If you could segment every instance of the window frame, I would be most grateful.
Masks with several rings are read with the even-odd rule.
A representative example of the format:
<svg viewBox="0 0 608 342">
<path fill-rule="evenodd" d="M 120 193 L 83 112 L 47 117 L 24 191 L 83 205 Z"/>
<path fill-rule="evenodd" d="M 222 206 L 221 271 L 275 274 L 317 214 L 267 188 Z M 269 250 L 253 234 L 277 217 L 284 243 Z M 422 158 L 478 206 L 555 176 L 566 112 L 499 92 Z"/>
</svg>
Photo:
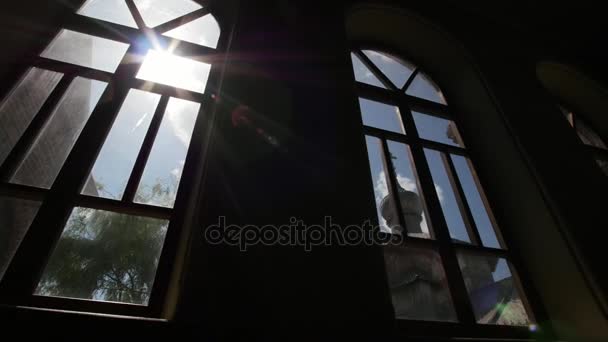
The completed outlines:
<svg viewBox="0 0 608 342">
<path fill-rule="evenodd" d="M 227 17 L 218 17 L 219 11 L 214 11 L 213 0 L 196 1 L 202 8 L 149 29 L 138 14 L 133 0 L 125 0 L 137 25 L 137 29 L 81 15 L 76 12 L 87 2 L 82 0 L 77 8 L 67 10 L 65 15 L 49 33 L 49 40 L 30 51 L 34 58 L 18 70 L 18 78 L 7 80 L 0 93 L 0 98 L 5 99 L 32 67 L 63 73 L 62 77 L 0 168 L 0 195 L 12 198 L 41 201 L 41 206 L 0 282 L 0 301 L 2 305 L 156 318 L 163 318 L 167 299 L 170 295 L 173 270 L 182 250 L 182 242 L 190 233 L 193 217 L 192 207 L 197 200 L 202 168 L 213 125 L 216 106 L 215 96 L 219 96 L 225 59 L 233 26 Z M 125 214 L 167 219 L 169 223 L 147 305 L 36 295 L 34 293 L 46 265 L 63 231 L 72 209 L 78 206 Z M 77 139 L 50 189 L 44 189 L 9 183 L 20 162 L 33 143 L 71 83 L 77 76 L 106 82 L 107 86 Z M 162 95 L 140 149 L 122 199 L 114 200 L 81 194 L 81 189 L 96 161 L 123 103 L 132 88 Z M 146 165 L 146 161 L 155 140 L 155 134 L 171 97 L 192 101 L 200 104 L 173 208 L 168 208 L 135 203 L 131 201 Z M 114 74 L 39 56 L 63 29 L 130 44 Z M 153 47 L 149 39 L 156 39 L 161 47 L 176 46 L 174 54 L 212 65 L 204 94 L 136 78 L 147 51 Z M 212 48 L 164 36 L 163 33 L 207 15 L 213 15 L 221 29 L 217 48 Z"/>
<path fill-rule="evenodd" d="M 537 327 L 538 322 L 547 322 L 547 317 L 522 261 L 518 256 L 516 246 L 510 242 L 507 231 L 501 229 L 493 212 L 483 179 L 473 167 L 475 161 L 468 148 L 449 145 L 420 138 L 414 122 L 412 110 L 455 122 L 460 134 L 465 130 L 458 124 L 458 115 L 452 107 L 406 94 L 406 90 L 420 72 L 430 77 L 449 103 L 447 97 L 439 83 L 429 75 L 417 60 L 379 42 L 362 40 L 348 44 L 348 66 L 352 78 L 354 99 L 357 103 L 359 125 L 366 160 L 365 137 L 369 136 L 380 139 L 383 163 L 387 171 L 387 187 L 394 189 L 398 186 L 391 158 L 387 158 L 388 153 L 387 140 L 408 145 L 410 152 L 410 157 L 424 196 L 424 203 L 432 231 L 430 239 L 414 237 L 403 234 L 404 243 L 416 247 L 430 248 L 437 251 L 441 259 L 453 305 L 458 321 L 454 322 L 394 319 L 397 334 L 404 337 L 445 337 L 504 338 L 527 339 L 536 333 L 531 327 Z M 531 326 L 515 326 L 477 323 L 457 258 L 457 250 L 482 256 L 487 255 L 506 260 L 522 303 L 531 322 Z M 424 147 L 441 153 L 447 173 L 453 185 L 454 193 L 459 205 L 471 243 L 452 241 L 425 155 Z M 471 172 L 491 221 L 498 241 L 502 248 L 484 247 L 473 219 L 449 153 L 465 157 L 471 166 Z M 358 101 L 359 97 L 398 107 L 399 117 L 406 133 L 400 134 L 364 125 Z M 396 87 L 380 69 L 364 54 L 362 50 L 370 50 L 386 54 L 396 59 L 414 64 L 415 68 L 403 87 Z M 352 52 L 387 89 L 356 81 L 350 56 Z M 400 226 L 404 225 L 401 207 L 397 205 Z M 543 325 L 543 334 L 552 335 L 551 328 Z M 388 190 L 393 197 L 393 201 L 397 200 L 396 192 Z M 380 227 L 375 215 L 371 219 Z"/>
</svg>

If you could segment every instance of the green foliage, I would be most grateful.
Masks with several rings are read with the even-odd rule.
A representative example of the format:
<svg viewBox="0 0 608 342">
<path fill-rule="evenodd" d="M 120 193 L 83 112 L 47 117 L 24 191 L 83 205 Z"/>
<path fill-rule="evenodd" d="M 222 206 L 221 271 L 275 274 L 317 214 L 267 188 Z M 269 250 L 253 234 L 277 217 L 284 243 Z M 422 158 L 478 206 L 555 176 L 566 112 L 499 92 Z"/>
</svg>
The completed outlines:
<svg viewBox="0 0 608 342">
<path fill-rule="evenodd" d="M 169 221 L 78 207 L 73 212 L 45 270 L 37 290 L 37 294 L 140 304 L 147 304 L 165 235 Z"/>
</svg>

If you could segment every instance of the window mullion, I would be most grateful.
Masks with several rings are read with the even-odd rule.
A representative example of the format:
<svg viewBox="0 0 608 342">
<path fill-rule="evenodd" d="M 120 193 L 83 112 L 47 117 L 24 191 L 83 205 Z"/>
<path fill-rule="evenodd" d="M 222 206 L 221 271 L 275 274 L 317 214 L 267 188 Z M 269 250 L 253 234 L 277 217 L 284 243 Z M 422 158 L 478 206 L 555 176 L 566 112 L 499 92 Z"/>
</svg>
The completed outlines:
<svg viewBox="0 0 608 342">
<path fill-rule="evenodd" d="M 442 160 L 451 185 L 454 191 L 454 195 L 470 239 L 475 244 L 481 246 L 482 244 L 481 238 L 475 224 L 473 216 L 465 195 L 464 190 L 460 181 L 458 178 L 456 171 L 450 156 L 447 153 L 441 152 Z"/>
<path fill-rule="evenodd" d="M 100 148 L 109 132 L 118 111 L 130 88 L 128 80 L 134 78 L 139 68 L 140 63 L 135 63 L 135 55 L 139 53 L 137 45 L 131 45 L 116 71 L 114 80 L 106 88 L 75 143 L 38 212 L 11 263 L 0 286 L 0 297 L 8 304 L 29 303 L 39 280 L 40 276 L 53 249 L 63 230 L 64 224 L 74 206 L 79 205 L 76 201 L 82 185 L 87 178 L 97 155 L 96 151 Z M 30 277 L 23 277 L 27 273 Z"/>
<path fill-rule="evenodd" d="M 399 90 L 397 88 L 379 68 L 360 50 L 356 50 L 354 53 L 371 72 L 381 81 L 384 86 L 391 90 L 395 91 Z"/>
<path fill-rule="evenodd" d="M 64 75 L 55 88 L 48 97 L 43 105 L 28 126 L 26 130 L 11 151 L 0 168 L 0 181 L 5 182 L 9 182 L 19 167 L 21 161 L 35 142 L 38 135 L 45 125 L 51 118 L 57 105 L 74 79 L 74 76 L 70 76 Z"/>
<path fill-rule="evenodd" d="M 431 221 L 431 225 L 439 246 L 439 251 L 444 267 L 448 281 L 448 284 L 457 315 L 461 323 L 472 324 L 476 322 L 472 307 L 460 268 L 457 259 L 447 226 L 434 185 L 429 167 L 425 157 L 423 148 L 419 141 L 419 137 L 416 130 L 413 116 L 410 110 L 407 106 L 400 104 L 399 111 L 408 136 L 410 137 L 410 148 L 412 157 L 419 179 L 421 190 L 425 195 L 427 206 Z"/>
<path fill-rule="evenodd" d="M 405 93 L 408 89 L 410 85 L 411 85 L 418 74 L 419 72 L 419 68 L 416 68 L 412 73 L 406 82 L 401 89 L 401 93 Z"/>
<path fill-rule="evenodd" d="M 147 132 L 134 165 L 122 199 L 123 203 L 130 203 L 133 201 L 147 162 L 153 145 L 169 101 L 169 96 L 163 95 L 157 107 Z"/>
<path fill-rule="evenodd" d="M 391 156 L 386 139 L 380 138 L 381 143 L 382 153 L 381 153 L 384 166 L 387 176 L 387 183 L 389 194 L 390 195 L 398 217 L 398 222 L 400 226 L 402 235 L 407 237 L 407 229 L 400 202 L 399 187 L 393 163 L 392 162 Z M 394 227 L 388 227 L 392 230 Z"/>
</svg>

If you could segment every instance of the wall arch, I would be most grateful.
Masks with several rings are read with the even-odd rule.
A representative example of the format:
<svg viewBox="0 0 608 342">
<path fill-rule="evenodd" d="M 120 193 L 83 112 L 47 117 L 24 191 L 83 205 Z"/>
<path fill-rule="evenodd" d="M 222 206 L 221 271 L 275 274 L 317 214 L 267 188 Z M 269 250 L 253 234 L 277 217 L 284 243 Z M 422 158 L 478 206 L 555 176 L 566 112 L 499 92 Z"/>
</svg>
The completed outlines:
<svg viewBox="0 0 608 342">
<path fill-rule="evenodd" d="M 350 9 L 346 16 L 346 29 L 348 37 L 352 42 L 386 47 L 420 66 L 438 83 L 451 107 L 476 165 L 485 188 L 495 207 L 496 215 L 511 248 L 522 260 L 545 308 L 558 338 L 575 339 L 601 339 L 608 335 L 602 310 L 571 250 L 570 244 L 561 232 L 560 227 L 551 208 L 547 203 L 537 177 L 505 115 L 476 65 L 474 59 L 460 42 L 433 23 L 413 12 L 386 5 L 358 4 Z M 563 292 L 578 294 L 564 299 Z M 559 270 L 546 266 L 560 264 Z"/>
</svg>

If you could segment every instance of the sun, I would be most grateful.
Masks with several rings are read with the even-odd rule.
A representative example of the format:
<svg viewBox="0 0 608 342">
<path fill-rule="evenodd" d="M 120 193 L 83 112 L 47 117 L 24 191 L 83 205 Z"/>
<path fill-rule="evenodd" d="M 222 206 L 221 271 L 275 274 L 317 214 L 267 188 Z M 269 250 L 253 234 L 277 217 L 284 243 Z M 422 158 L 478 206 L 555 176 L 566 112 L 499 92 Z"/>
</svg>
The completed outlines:
<svg viewBox="0 0 608 342">
<path fill-rule="evenodd" d="M 200 93 L 204 93 L 211 68 L 210 64 L 197 61 L 189 58 L 178 56 L 166 50 L 158 49 L 151 49 L 148 52 L 137 75 L 138 78 Z"/>
</svg>

